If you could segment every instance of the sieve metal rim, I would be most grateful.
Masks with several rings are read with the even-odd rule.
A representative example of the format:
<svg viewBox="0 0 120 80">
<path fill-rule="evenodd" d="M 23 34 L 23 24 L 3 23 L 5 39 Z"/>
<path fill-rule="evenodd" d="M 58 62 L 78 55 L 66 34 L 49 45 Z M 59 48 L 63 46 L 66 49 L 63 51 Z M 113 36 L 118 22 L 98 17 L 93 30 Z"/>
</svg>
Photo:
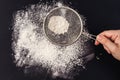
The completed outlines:
<svg viewBox="0 0 120 80">
<path fill-rule="evenodd" d="M 47 39 L 52 43 L 59 46 L 67 46 L 71 45 L 77 41 L 82 34 L 83 28 L 83 22 L 81 17 L 78 13 L 78 12 L 73 9 L 69 7 L 63 6 L 59 7 L 54 8 L 47 13 L 43 21 L 43 31 Z M 48 15 L 52 12 L 58 9 L 62 9 L 60 8 L 68 9 L 74 12 L 78 17 L 81 25 L 80 24 L 81 29 L 79 34 L 77 38 L 73 40 L 73 42 L 69 44 L 61 44 L 54 42 L 50 39 L 49 38 L 46 33 L 45 26 L 45 22 L 47 18 Z"/>
</svg>

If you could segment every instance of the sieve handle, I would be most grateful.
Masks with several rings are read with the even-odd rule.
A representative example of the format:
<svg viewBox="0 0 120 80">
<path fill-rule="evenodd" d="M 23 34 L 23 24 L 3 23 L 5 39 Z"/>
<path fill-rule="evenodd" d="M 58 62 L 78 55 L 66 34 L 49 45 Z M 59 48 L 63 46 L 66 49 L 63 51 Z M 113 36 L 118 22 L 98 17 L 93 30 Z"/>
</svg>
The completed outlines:
<svg viewBox="0 0 120 80">
<path fill-rule="evenodd" d="M 82 34 L 89 38 L 93 40 L 96 40 L 96 35 L 91 34 L 84 32 L 82 32 Z"/>
</svg>

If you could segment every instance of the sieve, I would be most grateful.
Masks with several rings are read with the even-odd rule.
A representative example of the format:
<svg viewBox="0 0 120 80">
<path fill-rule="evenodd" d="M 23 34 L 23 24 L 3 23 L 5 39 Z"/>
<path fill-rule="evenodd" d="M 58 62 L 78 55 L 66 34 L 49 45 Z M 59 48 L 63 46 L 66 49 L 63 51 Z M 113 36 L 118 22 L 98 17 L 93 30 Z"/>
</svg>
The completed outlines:
<svg viewBox="0 0 120 80">
<path fill-rule="evenodd" d="M 48 12 L 48 13 L 45 18 L 43 24 L 43 29 L 46 36 L 48 40 L 54 44 L 60 45 L 63 46 L 70 45 L 77 41 L 81 35 L 84 35 L 90 38 L 91 39 L 95 40 L 96 38 L 96 36 L 91 34 L 85 33 L 83 30 L 83 22 L 81 17 L 74 9 L 67 7 L 63 6 L 61 7 L 57 7 Z M 56 34 L 48 28 L 49 23 L 50 19 L 54 16 L 59 16 L 64 17 L 69 24 L 69 28 L 68 28 L 67 32 L 66 32 L 63 34 Z"/>
</svg>

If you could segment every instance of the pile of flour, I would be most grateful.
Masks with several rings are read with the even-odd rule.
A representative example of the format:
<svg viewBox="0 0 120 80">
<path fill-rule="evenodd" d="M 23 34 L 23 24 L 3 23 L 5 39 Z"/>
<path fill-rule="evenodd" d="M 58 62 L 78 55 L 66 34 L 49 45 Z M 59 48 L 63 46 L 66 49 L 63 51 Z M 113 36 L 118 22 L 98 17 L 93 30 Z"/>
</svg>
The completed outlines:
<svg viewBox="0 0 120 80">
<path fill-rule="evenodd" d="M 48 26 L 49 29 L 56 34 L 63 34 L 68 31 L 69 25 L 68 21 L 63 17 L 61 16 L 52 16 L 49 21 Z"/>
<path fill-rule="evenodd" d="M 16 12 L 14 19 L 13 34 L 13 48 L 15 60 L 16 65 L 19 67 L 25 67 L 25 68 L 34 66 L 35 65 L 41 66 L 47 68 L 51 71 L 53 76 L 61 76 L 59 77 L 67 76 L 75 66 L 82 66 L 84 67 L 83 63 L 84 61 L 82 57 L 84 55 L 87 53 L 87 49 L 86 51 L 85 48 L 88 48 L 85 44 L 89 39 L 81 36 L 78 40 L 78 41 L 71 45 L 62 47 L 63 46 L 57 46 L 48 41 L 43 31 L 43 22 L 45 17 L 49 11 L 57 6 L 59 7 L 63 5 L 59 3 L 59 5 L 55 4 L 51 6 L 47 5 L 40 4 L 32 5 L 25 10 L 21 10 Z M 55 33 L 57 34 L 61 34 L 66 33 L 69 27 L 69 23 L 62 17 L 58 16 L 53 16 L 55 17 L 52 17 L 49 23 L 49 29 Z M 52 21 L 54 19 L 56 20 L 56 23 L 54 25 Z M 62 22 L 57 22 L 57 19 L 60 19 L 61 21 Z M 63 24 L 60 26 L 55 26 L 60 24 L 61 23 Z"/>
</svg>

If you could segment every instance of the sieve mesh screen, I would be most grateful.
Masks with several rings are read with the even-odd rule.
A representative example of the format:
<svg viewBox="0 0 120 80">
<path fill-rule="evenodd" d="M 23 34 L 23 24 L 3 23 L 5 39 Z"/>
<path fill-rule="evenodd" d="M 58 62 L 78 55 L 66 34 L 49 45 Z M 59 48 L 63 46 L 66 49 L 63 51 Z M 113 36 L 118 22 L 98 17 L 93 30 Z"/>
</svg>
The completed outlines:
<svg viewBox="0 0 120 80">
<path fill-rule="evenodd" d="M 46 17 L 44 23 L 44 30 L 46 35 L 51 42 L 59 45 L 69 45 L 73 43 L 80 37 L 81 33 L 83 27 L 81 18 L 78 14 L 77 12 L 70 8 L 66 7 L 60 7 L 56 8 L 50 11 L 48 15 Z M 59 32 L 61 30 L 59 29 L 64 30 L 65 25 L 67 24 L 69 25 L 68 30 L 66 30 L 66 32 L 59 34 L 57 34 L 49 29 L 49 24 L 51 20 L 51 18 L 55 17 L 56 16 L 58 17 L 57 22 L 55 18 L 51 24 L 54 24 L 50 26 L 52 27 L 55 26 L 54 30 L 58 29 Z M 67 22 L 65 24 L 65 21 L 61 19 L 60 18 L 60 17 L 64 18 Z M 63 23 L 64 25 L 62 25 Z M 59 27 L 61 28 L 58 28 Z"/>
</svg>

